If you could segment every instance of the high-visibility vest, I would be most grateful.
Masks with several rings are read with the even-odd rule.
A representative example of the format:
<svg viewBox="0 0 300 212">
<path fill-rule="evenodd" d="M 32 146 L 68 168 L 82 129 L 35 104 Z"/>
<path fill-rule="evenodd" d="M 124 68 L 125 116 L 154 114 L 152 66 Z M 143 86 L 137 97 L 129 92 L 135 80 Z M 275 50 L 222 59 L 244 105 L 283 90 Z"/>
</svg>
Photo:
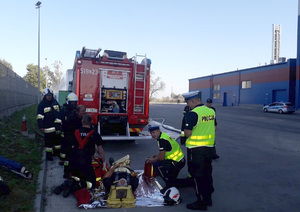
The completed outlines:
<svg viewBox="0 0 300 212">
<path fill-rule="evenodd" d="M 215 111 L 205 106 L 201 106 L 199 107 L 195 107 L 192 111 L 198 114 L 198 119 L 197 123 L 192 130 L 192 132 L 191 136 L 187 139 L 186 143 L 186 147 L 189 148 L 205 146 L 208 147 L 212 147 L 214 146 L 215 136 Z"/>
<path fill-rule="evenodd" d="M 165 159 L 172 160 L 179 162 L 184 156 L 184 154 L 181 149 L 178 143 L 172 138 L 167 134 L 163 132 L 162 131 L 160 138 L 160 139 L 164 139 L 168 141 L 171 145 L 172 148 L 171 151 L 166 151 L 165 155 Z"/>
</svg>

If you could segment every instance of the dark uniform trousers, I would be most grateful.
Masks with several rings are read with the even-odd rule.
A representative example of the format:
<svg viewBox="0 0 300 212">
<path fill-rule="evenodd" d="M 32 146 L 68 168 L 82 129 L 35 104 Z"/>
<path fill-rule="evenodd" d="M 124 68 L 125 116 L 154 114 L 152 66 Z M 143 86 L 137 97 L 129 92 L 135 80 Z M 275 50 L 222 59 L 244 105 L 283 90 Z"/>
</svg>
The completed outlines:
<svg viewBox="0 0 300 212">
<path fill-rule="evenodd" d="M 59 153 L 60 149 L 55 149 L 55 146 L 59 146 L 61 142 L 60 137 L 60 136 L 55 133 L 57 132 L 52 132 L 50 133 L 44 133 L 44 137 L 45 145 L 46 148 L 52 148 L 53 154 L 55 155 L 59 155 Z"/>
<path fill-rule="evenodd" d="M 92 187 L 93 189 L 96 185 L 96 178 L 94 170 L 92 166 L 92 159 L 88 158 L 86 158 L 84 159 L 79 157 L 79 158 L 72 157 L 70 161 L 70 170 L 72 174 L 72 176 L 79 178 L 80 178 L 80 183 L 82 187 L 86 187 L 83 185 L 86 185 L 86 181 L 92 183 Z"/>
<path fill-rule="evenodd" d="M 178 162 L 171 160 L 166 160 L 153 162 L 153 167 L 158 176 L 159 176 L 163 179 L 166 184 L 167 189 L 168 188 L 173 186 L 176 184 L 176 180 L 179 173 L 182 168 L 184 167 L 185 163 L 185 159 L 183 158 Z"/>
<path fill-rule="evenodd" d="M 194 180 L 196 189 L 196 195 L 199 201 L 204 200 L 202 201 L 207 201 L 211 199 L 211 196 L 214 191 L 212 173 L 212 164 L 213 151 L 214 151 L 212 147 L 198 147 L 194 148 L 190 148 L 189 150 L 190 154 L 188 156 L 188 168 L 191 175 Z"/>
</svg>

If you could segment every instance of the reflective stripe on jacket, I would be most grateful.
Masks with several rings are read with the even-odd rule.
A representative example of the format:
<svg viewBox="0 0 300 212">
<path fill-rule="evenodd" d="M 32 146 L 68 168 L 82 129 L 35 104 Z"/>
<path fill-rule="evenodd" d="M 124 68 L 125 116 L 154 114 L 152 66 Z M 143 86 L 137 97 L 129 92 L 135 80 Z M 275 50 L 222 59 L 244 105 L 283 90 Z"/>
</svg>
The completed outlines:
<svg viewBox="0 0 300 212">
<path fill-rule="evenodd" d="M 215 118 L 215 112 L 211 109 L 205 106 L 199 106 L 201 107 L 196 107 L 191 111 L 197 113 L 198 117 L 198 119 L 197 123 L 192 130 L 192 132 L 191 136 L 187 139 L 186 144 L 186 148 L 191 148 L 200 146 L 212 147 L 214 146 L 215 136 L 215 122 L 214 124 Z"/>
<path fill-rule="evenodd" d="M 172 138 L 167 134 L 163 132 L 162 131 L 160 138 L 158 139 L 164 139 L 168 141 L 171 145 L 172 148 L 171 151 L 166 151 L 165 155 L 165 159 L 173 160 L 177 162 L 179 162 L 184 156 L 184 154 L 181 149 L 178 143 Z"/>
</svg>

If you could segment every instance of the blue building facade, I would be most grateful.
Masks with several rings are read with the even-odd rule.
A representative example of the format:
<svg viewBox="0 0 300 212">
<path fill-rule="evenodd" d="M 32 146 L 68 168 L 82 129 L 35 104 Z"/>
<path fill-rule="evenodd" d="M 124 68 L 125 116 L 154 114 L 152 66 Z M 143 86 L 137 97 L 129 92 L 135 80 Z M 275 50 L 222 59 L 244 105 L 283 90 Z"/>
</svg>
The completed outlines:
<svg viewBox="0 0 300 212">
<path fill-rule="evenodd" d="M 224 106 L 237 106 L 241 104 L 259 104 L 264 105 L 276 101 L 288 101 L 296 104 L 296 95 L 299 95 L 299 92 L 296 92 L 297 59 L 290 59 L 286 62 L 257 67 L 219 74 L 196 78 L 189 79 L 189 91 L 200 91 L 202 99 L 212 98 L 215 102 L 223 105 Z"/>
</svg>

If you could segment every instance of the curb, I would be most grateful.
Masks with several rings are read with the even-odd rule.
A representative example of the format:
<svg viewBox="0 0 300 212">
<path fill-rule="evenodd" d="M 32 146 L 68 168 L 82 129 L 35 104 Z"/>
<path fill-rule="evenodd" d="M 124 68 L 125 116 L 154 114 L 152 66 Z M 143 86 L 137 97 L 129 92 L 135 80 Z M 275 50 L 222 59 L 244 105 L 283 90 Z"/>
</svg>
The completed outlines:
<svg viewBox="0 0 300 212">
<path fill-rule="evenodd" d="M 43 157 L 42 155 L 43 161 L 43 162 L 41 165 L 41 169 L 39 173 L 38 179 L 38 183 L 39 185 L 38 190 L 37 190 L 35 199 L 34 204 L 34 208 L 36 212 L 42 212 L 44 209 L 44 201 L 45 191 L 46 179 L 47 165 L 45 151 L 43 151 Z"/>
</svg>

